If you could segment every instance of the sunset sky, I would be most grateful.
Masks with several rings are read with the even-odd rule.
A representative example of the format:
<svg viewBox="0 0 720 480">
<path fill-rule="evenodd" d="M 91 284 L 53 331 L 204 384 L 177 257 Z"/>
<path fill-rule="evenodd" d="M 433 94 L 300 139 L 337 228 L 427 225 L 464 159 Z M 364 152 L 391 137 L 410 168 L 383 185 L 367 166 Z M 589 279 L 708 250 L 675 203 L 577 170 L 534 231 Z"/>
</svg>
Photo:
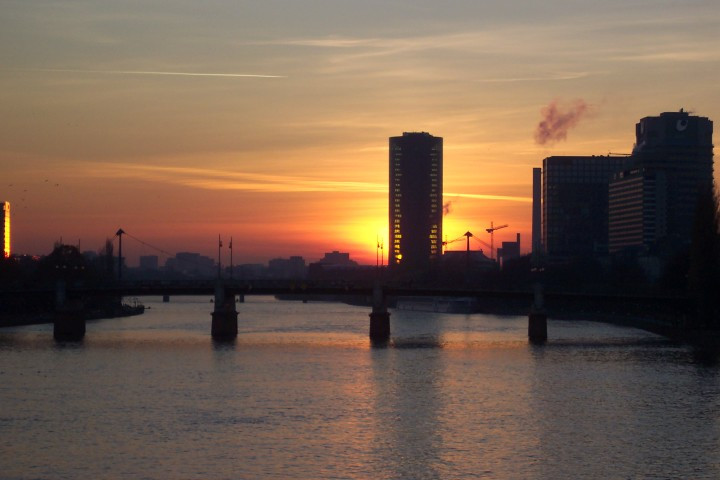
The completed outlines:
<svg viewBox="0 0 720 480">
<path fill-rule="evenodd" d="M 119 228 L 167 251 L 195 251 L 215 257 L 218 234 L 234 240 L 234 262 L 264 262 L 275 256 L 303 255 L 310 262 L 333 250 L 349 251 L 355 260 L 375 264 L 375 237 L 387 237 L 388 137 L 423 130 L 444 138 L 444 192 L 451 211 L 444 219 L 444 234 L 453 239 L 470 230 L 489 243 L 489 222 L 511 226 L 496 233 L 495 244 L 522 234 L 524 251 L 529 250 L 532 170 L 545 156 L 630 153 L 634 139 L 634 125 L 641 117 L 682 109 L 720 121 L 720 3 L 716 0 L 497 1 L 203 0 L 84 1 L 0 0 L 0 160 L 3 172 L 0 199 L 12 202 L 13 253 L 47 254 L 58 239 L 95 251 Z M 554 102 L 559 110 L 588 106 L 565 138 L 538 144 L 535 134 L 543 109 Z M 122 245 L 131 265 L 155 251 L 130 239 Z"/>
</svg>

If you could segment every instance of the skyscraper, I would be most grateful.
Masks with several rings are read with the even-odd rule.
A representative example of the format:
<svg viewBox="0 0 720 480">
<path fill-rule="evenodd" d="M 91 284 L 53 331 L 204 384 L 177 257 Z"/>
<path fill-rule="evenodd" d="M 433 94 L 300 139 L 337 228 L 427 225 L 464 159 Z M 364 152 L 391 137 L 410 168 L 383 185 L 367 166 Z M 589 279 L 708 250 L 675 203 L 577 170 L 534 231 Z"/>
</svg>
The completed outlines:
<svg viewBox="0 0 720 480">
<path fill-rule="evenodd" d="M 542 250 L 542 168 L 533 168 L 532 193 L 532 240 L 531 244 L 533 261 L 535 264 L 538 260 Z"/>
<path fill-rule="evenodd" d="M 8 258 L 11 252 L 10 247 L 10 202 L 2 202 L 2 214 L 3 222 L 2 235 L 3 257 Z"/>
<path fill-rule="evenodd" d="M 693 116 L 682 110 L 678 112 L 666 112 L 654 117 L 644 117 L 636 125 L 636 141 L 629 168 L 616 174 L 610 184 L 610 203 L 609 220 L 611 252 L 632 248 L 652 249 L 656 247 L 684 248 L 690 244 L 697 203 L 701 193 L 713 187 L 713 146 L 712 142 L 713 122 L 705 117 Z"/>
<path fill-rule="evenodd" d="M 612 175 L 623 168 L 627 161 L 627 157 L 603 156 L 554 156 L 543 159 L 542 182 L 542 242 L 544 251 L 548 256 L 556 259 L 605 255 L 608 251 L 608 185 Z"/>
<path fill-rule="evenodd" d="M 713 187 L 713 166 L 712 121 L 705 117 L 694 116 L 682 110 L 678 112 L 666 112 L 654 117 L 644 117 L 636 125 L 636 142 L 631 155 L 623 157 L 548 157 L 543 161 L 542 180 L 542 242 L 546 255 L 557 258 L 582 256 L 621 252 L 649 253 L 654 254 L 671 253 L 690 245 L 696 208 L 701 194 Z"/>
<path fill-rule="evenodd" d="M 389 232 L 390 242 L 389 265 L 414 270 L 426 269 L 441 255 L 442 237 L 443 195 L 443 184 L 442 175 L 443 139 L 424 132 L 405 132 L 402 136 L 390 137 L 389 142 Z"/>
</svg>

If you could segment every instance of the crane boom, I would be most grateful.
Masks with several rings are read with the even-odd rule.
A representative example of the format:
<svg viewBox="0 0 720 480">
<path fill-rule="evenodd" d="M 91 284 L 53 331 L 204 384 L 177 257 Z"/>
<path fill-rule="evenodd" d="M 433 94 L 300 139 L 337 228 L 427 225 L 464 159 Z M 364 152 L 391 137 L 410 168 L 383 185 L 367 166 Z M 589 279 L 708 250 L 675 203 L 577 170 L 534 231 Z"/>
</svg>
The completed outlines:
<svg viewBox="0 0 720 480">
<path fill-rule="evenodd" d="M 491 255 L 491 259 L 495 259 L 494 242 L 494 232 L 497 230 L 508 227 L 510 225 L 506 224 L 495 227 L 493 222 L 491 220 L 491 224 L 489 229 L 488 227 L 485 232 L 490 233 L 491 237 L 491 243 L 490 241 L 491 246 L 490 251 Z"/>
<path fill-rule="evenodd" d="M 491 234 L 495 231 L 500 229 L 505 228 L 509 226 L 508 224 L 501 225 L 496 227 L 494 227 L 492 221 L 491 223 L 491 227 L 486 229 L 486 232 Z"/>
</svg>

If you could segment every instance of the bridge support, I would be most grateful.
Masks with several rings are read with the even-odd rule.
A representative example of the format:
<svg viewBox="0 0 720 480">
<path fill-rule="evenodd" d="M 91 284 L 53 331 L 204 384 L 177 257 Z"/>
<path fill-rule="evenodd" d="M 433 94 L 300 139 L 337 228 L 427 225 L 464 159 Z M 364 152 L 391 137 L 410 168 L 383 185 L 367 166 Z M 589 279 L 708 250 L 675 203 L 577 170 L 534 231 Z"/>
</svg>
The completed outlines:
<svg viewBox="0 0 720 480">
<path fill-rule="evenodd" d="M 165 293 L 162 297 L 163 304 L 164 303 L 169 303 L 170 299 L 170 295 L 166 294 Z"/>
<path fill-rule="evenodd" d="M 60 341 L 79 341 L 84 338 L 86 331 L 86 325 L 84 313 L 83 304 L 80 299 L 67 300 L 65 281 L 59 281 L 56 285 L 55 312 L 54 316 L 53 333 L 55 340 Z"/>
<path fill-rule="evenodd" d="M 212 319 L 211 334 L 214 340 L 226 341 L 233 340 L 237 337 L 238 329 L 237 318 L 238 314 L 235 307 L 235 299 L 234 295 L 228 295 L 224 285 L 220 279 L 215 287 L 214 306 L 214 310 L 212 313 Z"/>
<path fill-rule="evenodd" d="M 370 318 L 370 325 L 369 334 L 371 342 L 376 343 L 384 343 L 388 341 L 390 336 L 390 323 L 389 319 L 390 315 L 387 309 L 386 301 L 381 287 L 377 284 L 374 288 L 373 295 L 373 304 L 372 311 L 369 316 Z"/>
<path fill-rule="evenodd" d="M 542 344 L 546 342 L 548 337 L 547 330 L 547 317 L 544 306 L 542 287 L 539 283 L 535 287 L 534 301 L 528 317 L 528 338 L 531 343 Z"/>
</svg>

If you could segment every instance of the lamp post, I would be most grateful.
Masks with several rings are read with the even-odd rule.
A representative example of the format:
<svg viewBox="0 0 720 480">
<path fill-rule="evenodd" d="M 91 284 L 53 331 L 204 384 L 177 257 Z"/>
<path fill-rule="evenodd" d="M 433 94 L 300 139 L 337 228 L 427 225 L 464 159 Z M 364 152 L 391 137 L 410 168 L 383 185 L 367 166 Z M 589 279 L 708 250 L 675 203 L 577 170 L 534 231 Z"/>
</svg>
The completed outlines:
<svg viewBox="0 0 720 480">
<path fill-rule="evenodd" d="M 116 233 L 119 239 L 118 260 L 118 280 L 122 280 L 122 235 L 126 233 L 120 228 Z"/>
</svg>

